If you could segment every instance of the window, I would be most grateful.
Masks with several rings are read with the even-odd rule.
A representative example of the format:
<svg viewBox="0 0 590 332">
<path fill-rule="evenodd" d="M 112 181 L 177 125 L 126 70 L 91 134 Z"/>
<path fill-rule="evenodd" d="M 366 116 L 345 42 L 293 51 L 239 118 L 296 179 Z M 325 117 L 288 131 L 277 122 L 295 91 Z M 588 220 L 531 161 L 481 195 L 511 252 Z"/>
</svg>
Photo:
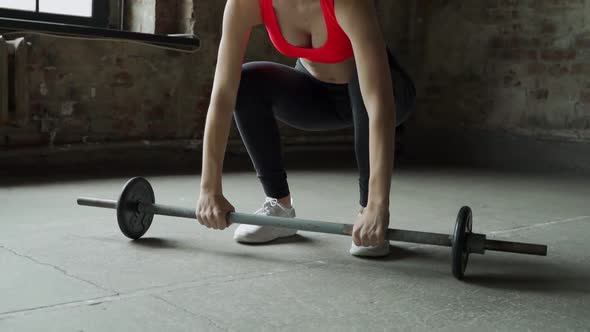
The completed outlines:
<svg viewBox="0 0 590 332">
<path fill-rule="evenodd" d="M 176 47 L 184 49 L 199 49 L 201 40 L 195 35 L 171 35 L 126 31 L 121 27 L 124 20 L 124 0 L 0 0 L 0 31 L 37 31 L 62 35 L 104 38 L 113 38 L 137 41 L 170 47 Z M 176 2 L 161 1 L 176 10 Z M 143 6 L 143 0 L 135 1 Z M 137 16 L 145 17 L 145 13 Z"/>
<path fill-rule="evenodd" d="M 36 7 L 36 1 L 34 0 L 0 0 L 0 7 L 3 8 L 19 10 L 31 11 L 35 11 Z"/>
<path fill-rule="evenodd" d="M 87 17 L 92 17 L 92 0 L 80 1 L 69 1 L 69 3 L 64 0 L 39 0 L 39 12 L 69 15 Z"/>
<path fill-rule="evenodd" d="M 0 17 L 37 21 L 63 23 L 69 24 L 102 27 L 107 27 L 108 23 L 108 0 L 4 0 L 0 0 Z"/>
</svg>

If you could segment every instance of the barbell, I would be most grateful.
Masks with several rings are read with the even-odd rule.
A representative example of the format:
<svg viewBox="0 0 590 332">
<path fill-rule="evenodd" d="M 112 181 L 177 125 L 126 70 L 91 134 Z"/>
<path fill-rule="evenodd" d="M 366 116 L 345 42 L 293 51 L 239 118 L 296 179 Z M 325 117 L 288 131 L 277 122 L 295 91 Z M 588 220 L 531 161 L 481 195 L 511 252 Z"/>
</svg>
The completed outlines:
<svg viewBox="0 0 590 332">
<path fill-rule="evenodd" d="M 447 247 L 452 247 L 452 273 L 460 281 L 464 276 L 470 254 L 483 254 L 488 250 L 542 256 L 547 256 L 547 246 L 543 245 L 487 239 L 485 234 L 472 233 L 472 210 L 466 206 L 461 208 L 458 214 L 453 235 L 445 234 L 395 229 L 387 229 L 387 240 Z M 77 200 L 78 205 L 112 209 L 116 210 L 119 228 L 125 236 L 135 240 L 141 238 L 148 230 L 152 223 L 154 215 L 161 215 L 192 219 L 196 219 L 195 209 L 178 207 L 156 204 L 154 192 L 150 183 L 144 178 L 136 177 L 126 183 L 117 201 L 82 197 Z M 291 218 L 275 217 L 236 213 L 230 213 L 228 219 L 231 223 L 278 227 L 312 232 L 352 236 L 353 225 Z"/>
</svg>

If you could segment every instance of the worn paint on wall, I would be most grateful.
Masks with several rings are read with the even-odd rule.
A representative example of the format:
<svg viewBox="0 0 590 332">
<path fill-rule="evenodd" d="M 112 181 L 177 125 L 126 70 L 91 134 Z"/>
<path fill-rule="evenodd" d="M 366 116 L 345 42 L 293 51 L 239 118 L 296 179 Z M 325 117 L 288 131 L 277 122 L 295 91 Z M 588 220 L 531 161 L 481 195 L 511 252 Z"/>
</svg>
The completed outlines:
<svg viewBox="0 0 590 332">
<path fill-rule="evenodd" d="M 413 74 L 419 89 L 419 112 L 412 126 L 415 130 L 436 128 L 459 130 L 463 128 L 490 130 L 521 134 L 589 139 L 590 89 L 590 34 L 589 30 L 590 0 L 466 1 L 451 0 L 421 1 L 416 2 L 376 0 L 385 39 Z M 134 140 L 173 140 L 201 138 L 212 83 L 225 1 L 200 1 L 190 2 L 178 0 L 175 15 L 183 20 L 181 32 L 194 31 L 202 40 L 202 49 L 192 55 L 128 42 L 79 40 L 30 35 L 28 66 L 31 122 L 23 126 L 0 127 L 0 145 L 9 148 L 100 142 L 118 142 Z M 295 60 L 283 58 L 271 45 L 263 28 L 254 29 L 246 60 L 276 61 L 292 65 Z M 283 134 L 302 142 L 320 140 L 315 132 L 313 136 L 288 128 L 282 128 Z M 350 131 L 323 133 L 328 136 L 350 137 Z"/>
<path fill-rule="evenodd" d="M 154 33 L 156 30 L 156 0 L 125 0 L 125 30 L 137 32 Z"/>
<path fill-rule="evenodd" d="M 127 0 L 126 5 L 125 29 L 130 31 L 163 34 L 188 34 L 193 33 L 193 26 L 195 22 L 195 17 L 193 7 L 193 0 L 169 0 L 165 1 L 147 0 Z"/>
<path fill-rule="evenodd" d="M 153 46 L 124 42 L 83 40 L 31 35 L 27 38 L 31 42 L 28 67 L 32 121 L 29 126 L 5 131 L 10 137 L 3 146 L 11 147 L 55 145 L 100 142 L 115 142 L 146 139 L 153 140 L 198 139 L 202 137 L 205 115 L 208 107 L 221 30 L 224 2 L 179 0 L 166 3 L 169 7 L 162 5 L 152 8 L 155 3 L 151 1 L 127 2 L 137 6 L 131 15 L 142 15 L 130 20 L 138 22 L 135 31 L 149 31 L 155 28 L 158 19 L 144 16 L 155 10 L 162 10 L 162 23 L 173 16 L 181 17 L 185 25 L 194 22 L 194 30 L 202 40 L 202 49 L 192 54 L 159 49 Z M 255 28 L 245 61 L 264 60 L 293 64 L 295 60 L 286 58 L 277 53 L 268 40 L 265 29 Z M 401 44 L 404 28 L 402 6 L 386 1 L 379 1 L 384 18 L 384 29 L 387 42 L 394 44 Z M 281 129 L 285 136 L 297 137 L 297 141 L 305 141 L 306 133 L 285 127 Z M 350 137 L 350 132 L 324 132 L 325 136 Z M 231 136 L 237 138 L 238 132 L 233 130 Z M 318 133 L 313 133 L 311 140 L 318 138 Z"/>
<path fill-rule="evenodd" d="M 198 85 L 206 72 L 199 67 L 200 53 L 182 53 L 126 42 L 85 40 L 30 35 L 28 39 L 31 45 L 28 60 L 28 73 L 31 84 L 29 88 L 31 124 L 18 130 L 11 128 L 9 146 L 38 145 L 55 145 L 86 142 L 108 142 L 144 139 L 163 139 L 192 138 L 197 137 L 204 120 L 204 111 L 195 109 L 200 97 L 207 88 Z"/>
<path fill-rule="evenodd" d="M 468 1 L 424 1 L 420 14 L 424 19 L 424 32 L 423 65 L 420 77 L 420 110 L 417 127 L 455 129 L 467 128 L 507 132 L 522 135 L 589 140 L 590 134 L 590 0 Z"/>
</svg>

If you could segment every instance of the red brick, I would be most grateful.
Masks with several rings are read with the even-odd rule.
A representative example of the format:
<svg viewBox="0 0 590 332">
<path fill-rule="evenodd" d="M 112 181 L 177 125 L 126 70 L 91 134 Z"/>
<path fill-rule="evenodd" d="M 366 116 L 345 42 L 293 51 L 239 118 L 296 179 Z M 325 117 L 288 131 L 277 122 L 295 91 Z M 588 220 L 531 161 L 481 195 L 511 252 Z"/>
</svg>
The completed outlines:
<svg viewBox="0 0 590 332">
<path fill-rule="evenodd" d="M 109 85 L 112 87 L 123 87 L 128 88 L 133 87 L 134 83 L 132 75 L 128 72 L 124 71 L 117 73 L 114 78 L 114 81 Z"/>
<path fill-rule="evenodd" d="M 516 24 L 512 24 L 508 30 L 511 30 L 513 34 L 514 33 L 521 33 L 525 30 L 522 24 L 520 23 L 514 23 Z"/>
<path fill-rule="evenodd" d="M 519 19 L 520 17 L 520 15 L 518 11 L 517 10 L 513 10 L 511 13 L 512 18 L 515 19 Z"/>
<path fill-rule="evenodd" d="M 538 51 L 531 49 L 495 49 L 491 51 L 491 56 L 496 59 L 513 61 L 532 60 L 538 60 Z"/>
<path fill-rule="evenodd" d="M 575 59 L 576 55 L 576 51 L 573 49 L 546 49 L 541 52 L 541 55 L 542 59 L 548 61 L 561 62 Z"/>
<path fill-rule="evenodd" d="M 517 6 L 518 6 L 518 0 L 502 0 L 498 1 L 498 7 L 509 8 L 513 8 Z"/>
<path fill-rule="evenodd" d="M 48 143 L 48 137 L 46 134 L 37 132 L 21 132 L 11 135 L 5 135 L 4 140 L 6 147 L 10 148 L 14 148 L 43 145 Z"/>
<path fill-rule="evenodd" d="M 540 31 L 544 34 L 553 34 L 557 32 L 557 28 L 555 24 L 551 22 L 547 21 L 544 21 L 541 25 Z"/>
<path fill-rule="evenodd" d="M 518 79 L 516 72 L 512 70 L 511 70 L 503 77 L 504 85 L 507 86 L 511 85 L 514 86 L 519 86 L 522 84 L 521 83 Z"/>
<path fill-rule="evenodd" d="M 515 12 L 514 14 L 512 10 L 500 9 L 486 9 L 483 16 L 484 20 L 491 22 L 497 23 L 500 22 L 508 22 L 512 21 L 515 17 L 514 18 Z"/>
<path fill-rule="evenodd" d="M 554 64 L 550 66 L 549 65 L 548 71 L 551 75 L 555 76 L 560 77 L 564 76 L 570 73 L 570 70 L 568 66 L 566 65 L 558 64 Z"/>
<path fill-rule="evenodd" d="M 123 68 L 125 63 L 125 60 L 120 56 L 116 56 L 115 58 L 115 62 L 116 66 L 120 67 L 118 68 Z"/>
<path fill-rule="evenodd" d="M 531 91 L 531 93 L 532 97 L 538 100 L 547 100 L 549 95 L 549 93 L 548 89 L 539 89 Z"/>
<path fill-rule="evenodd" d="M 45 67 L 43 70 L 44 80 L 47 82 L 55 81 L 57 77 L 57 71 L 56 67 Z"/>
<path fill-rule="evenodd" d="M 83 133 L 87 132 L 90 126 L 89 121 L 86 119 L 67 118 L 69 119 L 63 119 L 61 126 L 61 128 L 66 130 L 68 131 L 72 131 L 78 133 Z"/>
<path fill-rule="evenodd" d="M 527 73 L 531 75 L 539 75 L 545 73 L 546 67 L 546 65 L 542 63 L 538 62 L 532 62 L 534 63 L 529 63 L 527 67 Z"/>
<path fill-rule="evenodd" d="M 535 48 L 539 47 L 541 43 L 538 38 L 529 38 L 516 35 L 508 37 L 501 37 L 497 36 L 492 38 L 489 43 L 489 46 L 493 48 Z"/>
<path fill-rule="evenodd" d="M 535 0 L 531 2 L 531 7 L 537 9 L 558 9 L 575 8 L 579 8 L 584 6 L 586 0 Z"/>
<path fill-rule="evenodd" d="M 590 48 L 590 33 L 586 33 L 586 34 L 581 35 L 576 38 L 575 47 L 578 48 Z"/>
<path fill-rule="evenodd" d="M 590 75 L 590 63 L 579 63 L 572 65 L 572 74 L 583 75 Z"/>
</svg>

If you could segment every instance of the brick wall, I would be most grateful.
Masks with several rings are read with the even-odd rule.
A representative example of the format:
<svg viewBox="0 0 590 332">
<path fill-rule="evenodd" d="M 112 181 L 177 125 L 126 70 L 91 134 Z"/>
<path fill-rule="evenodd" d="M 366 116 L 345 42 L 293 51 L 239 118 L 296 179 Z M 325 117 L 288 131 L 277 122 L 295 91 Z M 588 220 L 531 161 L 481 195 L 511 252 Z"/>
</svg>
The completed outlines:
<svg viewBox="0 0 590 332">
<path fill-rule="evenodd" d="M 547 137 L 590 140 L 590 86 L 590 0 L 462 1 L 457 0 L 409 1 L 378 0 L 377 4 L 386 42 L 396 50 L 415 78 L 419 89 L 419 112 L 409 127 L 415 132 L 441 130 L 462 131 L 466 129 L 507 133 L 535 137 Z M 163 32 L 195 32 L 202 40 L 202 49 L 193 55 L 126 42 L 86 41 L 29 35 L 30 42 L 28 71 L 31 121 L 25 126 L 0 126 L 0 147 L 9 148 L 60 146 L 98 142 L 150 141 L 196 139 L 201 137 L 212 82 L 225 1 L 178 0 L 165 2 L 160 12 Z M 281 57 L 270 44 L 263 28 L 256 28 L 245 60 L 267 60 L 293 64 L 294 60 Z M 308 134 L 284 127 L 283 134 L 297 141 L 316 143 L 334 138 L 350 140 L 350 131 Z M 154 1 L 136 0 L 137 4 L 157 13 Z M 138 31 L 157 29 L 155 13 L 152 26 L 137 26 Z M 165 12 L 178 19 L 165 21 Z"/>
<path fill-rule="evenodd" d="M 447 1 L 422 1 L 419 14 L 425 26 L 421 35 L 424 45 L 420 55 L 423 65 L 420 77 L 420 113 L 417 120 L 417 127 L 461 130 L 466 128 L 508 132 L 521 135 L 544 137 L 558 137 L 572 139 L 590 139 L 590 0 L 518 0 L 466 1 L 451 0 Z"/>
<path fill-rule="evenodd" d="M 170 51 L 128 42 L 83 40 L 30 35 L 26 38 L 30 44 L 27 65 L 29 83 L 28 96 L 31 107 L 28 121 L 25 125 L 0 128 L 4 147 L 55 146 L 70 144 L 125 141 L 146 139 L 159 140 L 197 137 L 204 118 L 204 109 L 197 110 L 200 99 L 209 88 L 199 79 L 209 71 L 199 66 L 200 57 L 198 53 L 192 54 Z"/>
<path fill-rule="evenodd" d="M 29 52 L 27 59 L 28 92 L 30 105 L 30 122 L 20 127 L 0 128 L 1 139 L 0 146 L 11 148 L 34 146 L 57 146 L 70 144 L 129 141 L 146 139 L 151 140 L 201 139 L 212 82 L 218 47 L 224 3 L 215 1 L 199 1 L 194 4 L 185 0 L 162 2 L 154 17 L 149 16 L 155 3 L 147 0 L 127 1 L 137 9 L 132 15 L 139 15 L 139 9 L 144 8 L 146 12 L 135 20 L 139 31 L 163 29 L 159 33 L 174 33 L 171 17 L 185 17 L 174 24 L 194 25 L 188 29 L 194 29 L 202 39 L 202 49 L 193 54 L 163 50 L 156 47 L 127 42 L 85 40 L 31 35 L 27 36 Z M 246 61 L 261 59 L 293 64 L 294 60 L 283 57 L 272 47 L 263 28 L 257 28 L 253 34 Z M 387 40 L 393 44 L 403 42 L 403 26 L 400 19 L 403 15 L 400 10 L 393 10 L 391 4 L 382 0 L 384 11 L 394 13 L 396 17 L 387 17 L 383 19 Z M 284 135 L 305 140 L 305 133 L 283 127 Z M 323 135 L 351 136 L 348 131 L 332 133 L 328 132 Z M 231 137 L 237 138 L 239 134 L 234 130 Z M 313 139 L 322 134 L 313 133 Z"/>
</svg>

